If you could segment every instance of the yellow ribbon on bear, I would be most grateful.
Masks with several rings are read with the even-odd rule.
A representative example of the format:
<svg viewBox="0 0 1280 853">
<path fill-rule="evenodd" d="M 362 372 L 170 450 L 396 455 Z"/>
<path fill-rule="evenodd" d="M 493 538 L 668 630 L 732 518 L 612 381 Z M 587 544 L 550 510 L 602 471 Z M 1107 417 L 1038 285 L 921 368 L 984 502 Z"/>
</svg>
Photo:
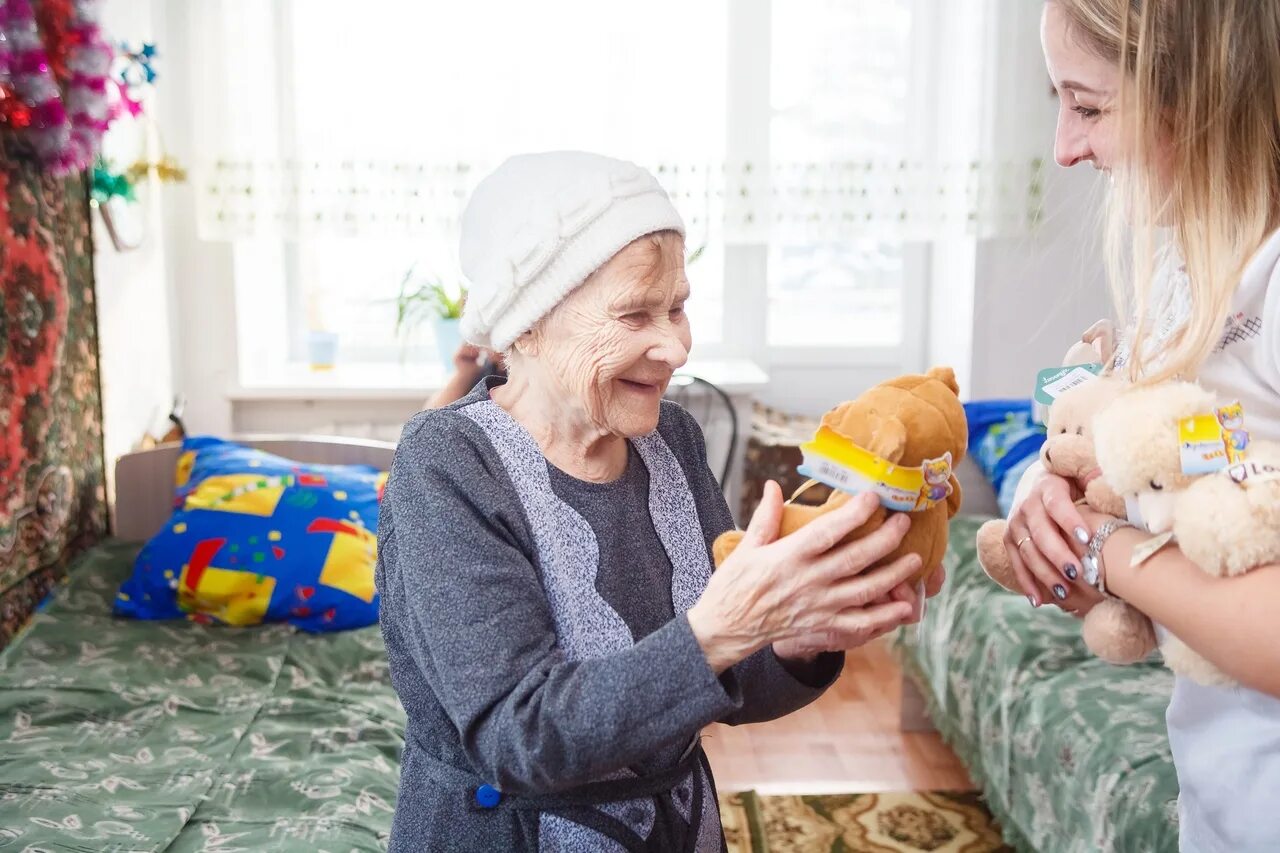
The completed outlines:
<svg viewBox="0 0 1280 853">
<path fill-rule="evenodd" d="M 797 472 L 830 487 L 852 494 L 874 491 L 886 509 L 901 512 L 923 511 L 945 500 L 952 492 L 950 481 L 952 460 L 949 452 L 939 459 L 927 460 L 919 467 L 901 466 L 857 445 L 828 427 L 822 426 L 813 440 L 801 446 L 804 461 Z"/>
</svg>

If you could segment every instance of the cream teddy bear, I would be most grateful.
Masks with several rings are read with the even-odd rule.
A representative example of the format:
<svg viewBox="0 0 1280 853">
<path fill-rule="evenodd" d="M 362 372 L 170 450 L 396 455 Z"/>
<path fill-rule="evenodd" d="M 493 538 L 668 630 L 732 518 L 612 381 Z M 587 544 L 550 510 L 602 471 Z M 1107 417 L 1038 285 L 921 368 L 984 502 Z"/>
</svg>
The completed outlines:
<svg viewBox="0 0 1280 853">
<path fill-rule="evenodd" d="M 1041 450 L 1041 459 L 1046 471 L 1071 479 L 1084 486 L 1084 500 L 1094 510 L 1116 516 L 1124 516 L 1125 502 L 1101 476 L 1094 450 L 1093 418 L 1121 395 L 1125 385 L 1116 377 L 1100 377 L 1063 393 L 1049 409 L 1046 440 Z M 1088 648 L 1097 656 L 1111 663 L 1126 664 L 1145 659 L 1156 647 L 1154 631 L 1149 619 L 1120 599 L 1108 598 L 1091 609 L 1083 621 L 1083 637 Z M 985 572 L 1001 586 L 1015 592 L 1021 592 L 1004 541 L 1008 523 L 1003 519 L 986 522 L 979 530 L 977 540 L 979 560 Z"/>
<path fill-rule="evenodd" d="M 1217 408 L 1213 395 L 1191 382 L 1173 382 L 1127 390 L 1095 418 L 1096 454 L 1106 482 L 1127 501 L 1129 520 L 1166 539 L 1175 540 L 1185 555 L 1212 576 L 1233 576 L 1263 564 L 1280 561 L 1280 445 L 1247 441 L 1239 406 Z M 1167 665 L 1174 671 L 1204 684 L 1228 685 L 1235 682 L 1170 634 L 1160 645 Z M 1201 445 L 1205 452 L 1197 453 L 1189 435 L 1180 431 L 1180 422 L 1199 415 L 1218 437 L 1218 446 Z M 1232 457 L 1243 451 L 1245 461 L 1235 462 Z M 1216 472 L 1203 473 L 1209 467 L 1218 467 Z"/>
</svg>

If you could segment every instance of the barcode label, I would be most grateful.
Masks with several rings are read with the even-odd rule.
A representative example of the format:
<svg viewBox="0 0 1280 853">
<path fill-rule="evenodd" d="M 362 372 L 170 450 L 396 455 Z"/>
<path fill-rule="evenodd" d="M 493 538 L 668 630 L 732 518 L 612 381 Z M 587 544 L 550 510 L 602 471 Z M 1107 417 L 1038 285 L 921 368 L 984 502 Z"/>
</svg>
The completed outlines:
<svg viewBox="0 0 1280 853">
<path fill-rule="evenodd" d="M 1082 368 L 1075 368 L 1058 380 L 1045 386 L 1042 390 L 1051 398 L 1055 400 L 1069 390 L 1097 378 L 1093 373 Z"/>
<path fill-rule="evenodd" d="M 860 478 L 847 469 L 819 457 L 812 465 L 814 473 L 814 479 L 819 479 L 828 485 L 838 489 L 847 490 L 851 489 Z"/>
<path fill-rule="evenodd" d="M 1034 400 L 1045 407 L 1051 406 L 1061 394 L 1084 384 L 1095 378 L 1102 373 L 1103 365 L 1095 363 L 1043 369 L 1039 372 L 1036 379 Z"/>
<path fill-rule="evenodd" d="M 916 510 L 919 497 L 919 492 L 911 492 L 869 479 L 861 474 L 819 456 L 806 454 L 804 463 L 797 470 L 800 475 L 820 482 L 830 487 L 852 494 L 858 494 L 868 491 L 874 492 L 880 497 L 882 505 L 893 511 L 908 512 Z"/>
</svg>

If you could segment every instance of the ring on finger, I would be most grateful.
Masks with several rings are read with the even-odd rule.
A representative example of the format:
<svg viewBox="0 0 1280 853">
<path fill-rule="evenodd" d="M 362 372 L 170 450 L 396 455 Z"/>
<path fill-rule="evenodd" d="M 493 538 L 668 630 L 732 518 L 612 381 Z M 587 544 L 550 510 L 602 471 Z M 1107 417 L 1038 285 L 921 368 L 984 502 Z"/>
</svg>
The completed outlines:
<svg viewBox="0 0 1280 853">
<path fill-rule="evenodd" d="M 1015 547 L 1020 551 L 1021 547 L 1033 538 L 1029 535 L 1026 535 L 1017 541 Z"/>
</svg>

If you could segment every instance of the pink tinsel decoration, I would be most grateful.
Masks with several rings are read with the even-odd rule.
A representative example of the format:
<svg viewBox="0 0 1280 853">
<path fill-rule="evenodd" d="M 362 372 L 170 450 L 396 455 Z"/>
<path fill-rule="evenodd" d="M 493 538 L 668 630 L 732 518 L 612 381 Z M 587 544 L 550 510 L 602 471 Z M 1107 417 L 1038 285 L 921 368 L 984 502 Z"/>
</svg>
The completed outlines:
<svg viewBox="0 0 1280 853">
<path fill-rule="evenodd" d="M 32 122 L 25 132 L 43 163 L 57 175 L 88 168 L 96 155 L 109 121 L 106 96 L 108 73 L 113 56 L 112 50 L 103 39 L 96 20 L 99 0 L 73 0 L 67 30 L 70 46 L 67 52 L 68 79 L 65 94 L 55 79 L 30 0 L 0 0 L 0 82 L 11 88 L 15 95 L 31 109 Z"/>
<path fill-rule="evenodd" d="M 142 102 L 131 97 L 128 84 L 122 80 L 112 79 L 112 84 L 116 87 L 117 95 L 116 100 L 110 104 L 109 120 L 114 120 L 127 111 L 130 116 L 137 117 L 143 110 Z"/>
</svg>

